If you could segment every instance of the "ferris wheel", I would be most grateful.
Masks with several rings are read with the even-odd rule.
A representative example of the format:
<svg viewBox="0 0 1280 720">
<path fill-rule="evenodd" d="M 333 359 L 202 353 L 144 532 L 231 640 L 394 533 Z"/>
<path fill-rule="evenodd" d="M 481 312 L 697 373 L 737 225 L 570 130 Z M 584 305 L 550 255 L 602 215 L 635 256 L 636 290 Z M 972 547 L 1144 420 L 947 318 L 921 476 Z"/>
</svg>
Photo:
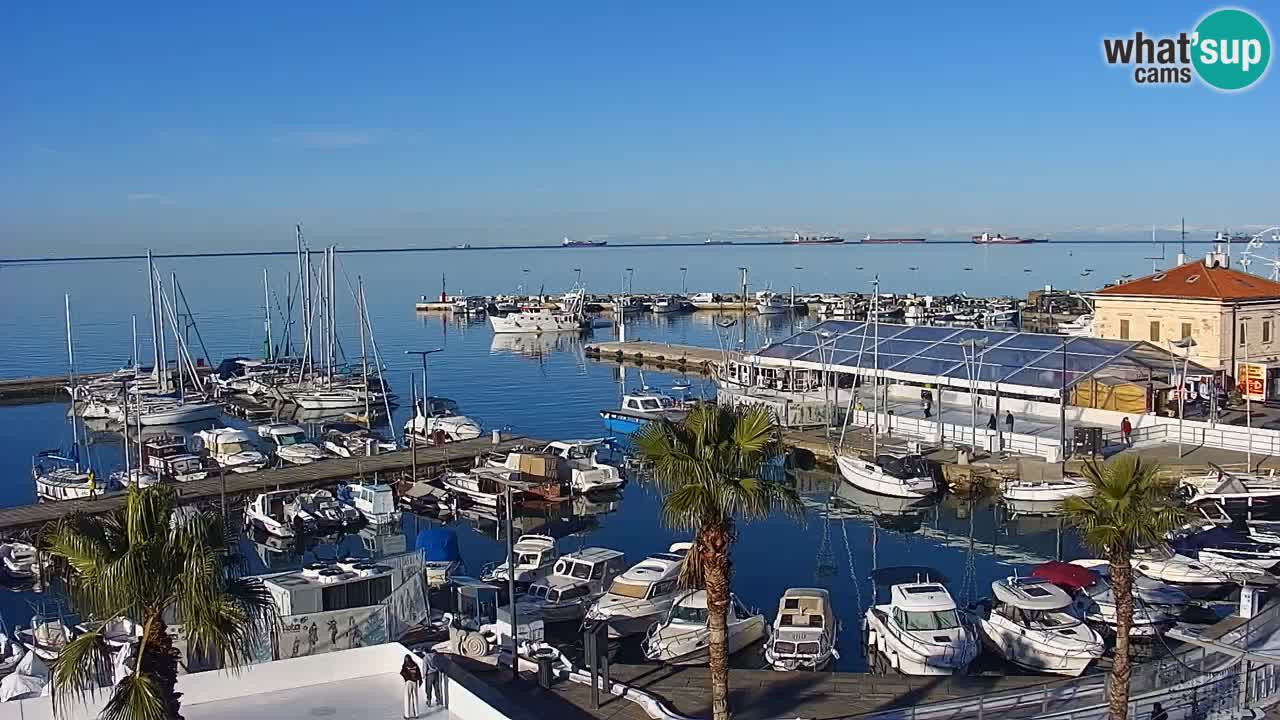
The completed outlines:
<svg viewBox="0 0 1280 720">
<path fill-rule="evenodd" d="M 1271 268 L 1270 280 L 1280 281 L 1280 226 L 1272 226 L 1248 237 L 1246 247 L 1242 253 L 1240 262 L 1245 271 L 1249 271 L 1249 265 L 1256 261 Z M 1224 233 L 1220 232 L 1215 235 L 1216 242 L 1225 243 L 1229 249 L 1231 240 L 1238 236 L 1229 236 Z M 1266 248 L 1266 239 L 1271 240 L 1271 249 L 1274 256 L 1268 257 L 1263 253 Z"/>
</svg>

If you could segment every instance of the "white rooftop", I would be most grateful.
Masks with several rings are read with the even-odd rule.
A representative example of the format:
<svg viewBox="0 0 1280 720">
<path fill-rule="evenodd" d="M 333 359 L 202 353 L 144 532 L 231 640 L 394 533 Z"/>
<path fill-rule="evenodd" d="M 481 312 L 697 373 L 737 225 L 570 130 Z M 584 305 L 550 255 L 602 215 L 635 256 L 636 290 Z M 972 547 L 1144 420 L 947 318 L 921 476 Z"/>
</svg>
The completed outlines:
<svg viewBox="0 0 1280 720">
<path fill-rule="evenodd" d="M 956 609 L 956 605 L 952 597 L 942 584 L 931 582 L 922 582 L 893 585 L 891 590 L 892 604 L 905 610 L 914 611 L 940 611 Z"/>
</svg>

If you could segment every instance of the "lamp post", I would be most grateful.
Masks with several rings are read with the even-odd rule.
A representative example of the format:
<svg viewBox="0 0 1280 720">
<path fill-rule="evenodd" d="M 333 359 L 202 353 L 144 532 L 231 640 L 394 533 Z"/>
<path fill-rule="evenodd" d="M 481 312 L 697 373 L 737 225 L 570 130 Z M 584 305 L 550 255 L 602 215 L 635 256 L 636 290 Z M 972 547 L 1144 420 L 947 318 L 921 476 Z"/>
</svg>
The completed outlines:
<svg viewBox="0 0 1280 720">
<path fill-rule="evenodd" d="M 634 268 L 628 267 L 624 269 L 627 274 L 626 287 L 626 292 L 628 295 L 634 292 Z"/>
<path fill-rule="evenodd" d="M 978 444 L 976 430 L 978 394 L 975 380 L 980 374 L 980 364 L 979 348 L 985 350 L 987 343 L 986 338 L 973 338 L 961 341 L 960 346 L 967 351 L 964 355 L 966 368 L 970 385 L 969 389 L 971 404 L 971 434 L 973 449 L 976 456 Z M 943 409 L 939 397 L 939 421 L 941 422 Z"/>
<path fill-rule="evenodd" d="M 423 380 L 422 407 L 422 411 L 424 422 L 423 432 L 425 433 L 426 429 L 427 406 L 429 394 L 428 389 L 428 355 L 434 354 L 443 351 L 444 348 L 434 348 L 426 350 L 405 350 L 405 355 L 417 355 L 421 356 Z M 416 413 L 417 408 L 413 409 Z"/>
<path fill-rule="evenodd" d="M 681 273 L 681 295 L 683 296 L 687 294 L 687 267 L 680 267 L 679 269 Z"/>
<path fill-rule="evenodd" d="M 1172 340 L 1168 341 L 1170 348 L 1171 367 L 1176 376 L 1176 357 L 1172 349 L 1176 347 L 1184 350 L 1183 365 L 1183 371 L 1180 377 L 1180 386 L 1178 390 L 1178 458 L 1183 458 L 1183 421 L 1187 380 L 1186 375 L 1189 362 L 1190 349 L 1197 345 L 1193 338 L 1187 337 L 1176 341 Z"/>
<path fill-rule="evenodd" d="M 575 273 L 575 287 L 580 286 L 581 282 L 580 280 L 581 276 L 581 268 L 572 268 Z"/>
<path fill-rule="evenodd" d="M 825 340 L 833 338 L 836 333 L 825 329 L 812 329 L 804 332 L 813 334 L 815 337 L 820 367 L 820 377 L 823 385 L 824 411 L 826 418 L 825 434 L 830 435 L 830 429 L 833 413 L 829 390 L 834 373 L 823 352 Z M 834 341 L 833 341 L 830 355 L 833 363 L 834 353 Z M 838 387 L 835 402 L 838 406 Z"/>
<path fill-rule="evenodd" d="M 737 269 L 741 272 L 741 281 L 742 325 L 742 343 L 743 351 L 745 354 L 747 342 L 747 308 L 748 268 L 740 265 Z"/>
</svg>

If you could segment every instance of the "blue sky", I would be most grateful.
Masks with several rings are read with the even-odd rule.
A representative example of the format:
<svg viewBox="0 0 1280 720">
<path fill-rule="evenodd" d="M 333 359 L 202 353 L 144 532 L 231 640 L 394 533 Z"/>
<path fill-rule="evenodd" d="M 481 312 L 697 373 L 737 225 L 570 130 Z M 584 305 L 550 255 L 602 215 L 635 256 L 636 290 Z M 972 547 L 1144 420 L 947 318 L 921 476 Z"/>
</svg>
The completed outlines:
<svg viewBox="0 0 1280 720">
<path fill-rule="evenodd" d="M 560 235 L 652 236 L 740 229 L 958 233 L 982 226 L 1024 233 L 1127 232 L 1186 216 L 1193 228 L 1275 223 L 1280 145 L 1274 128 L 1280 91 L 1275 71 L 1248 92 L 1226 96 L 1203 87 L 1137 87 L 1126 70 L 1102 63 L 1102 36 L 1187 30 L 1214 5 L 1189 3 L 674 3 L 322 3 L 132 3 L 8 4 L 0 13 L 0 240 L 4 257 L 39 252 L 109 252 L 153 245 L 168 248 L 289 246 L 292 223 L 303 220 L 312 238 L 345 244 L 557 241 Z"/>
</svg>

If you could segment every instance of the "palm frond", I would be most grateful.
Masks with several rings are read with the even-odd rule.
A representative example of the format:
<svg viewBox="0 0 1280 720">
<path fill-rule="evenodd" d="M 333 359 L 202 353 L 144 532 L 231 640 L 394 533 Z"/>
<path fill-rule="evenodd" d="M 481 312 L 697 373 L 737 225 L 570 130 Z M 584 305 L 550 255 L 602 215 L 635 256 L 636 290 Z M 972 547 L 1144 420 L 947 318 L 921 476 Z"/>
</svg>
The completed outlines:
<svg viewBox="0 0 1280 720">
<path fill-rule="evenodd" d="M 1171 484 L 1160 479 L 1158 466 L 1133 455 L 1122 455 L 1104 464 L 1087 462 L 1082 473 L 1095 493 L 1089 498 L 1068 498 L 1061 506 L 1068 523 L 1080 530 L 1085 544 L 1099 553 L 1115 551 L 1126 552 L 1160 542 L 1167 533 L 1186 521 L 1186 512 L 1174 501 Z"/>
<path fill-rule="evenodd" d="M 152 675 L 143 673 L 134 673 L 123 678 L 116 686 L 113 694 L 104 707 L 99 717 L 103 720 L 170 720 L 161 680 Z"/>
<path fill-rule="evenodd" d="M 101 627 L 84 633 L 67 643 L 51 666 L 52 693 L 52 703 L 56 714 L 62 714 L 68 702 L 83 702 L 111 683 L 112 675 L 111 651 L 104 641 Z"/>
</svg>

